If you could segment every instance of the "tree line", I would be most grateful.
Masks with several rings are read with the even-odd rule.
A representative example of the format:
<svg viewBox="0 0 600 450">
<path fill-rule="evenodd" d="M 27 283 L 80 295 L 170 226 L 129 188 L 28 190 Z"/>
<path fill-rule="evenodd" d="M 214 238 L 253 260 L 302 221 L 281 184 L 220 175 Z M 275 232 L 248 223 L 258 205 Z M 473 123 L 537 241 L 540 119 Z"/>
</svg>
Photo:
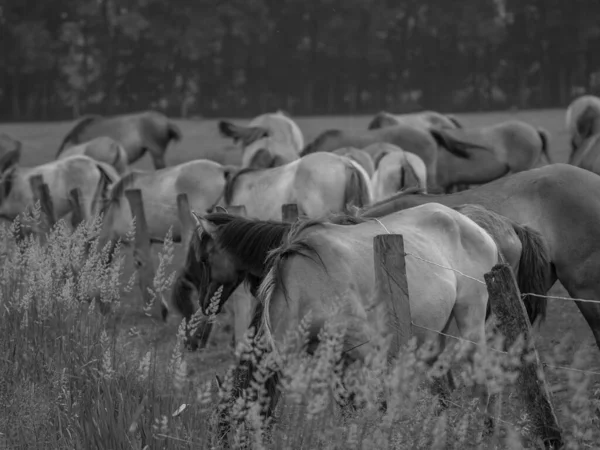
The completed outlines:
<svg viewBox="0 0 600 450">
<path fill-rule="evenodd" d="M 0 119 L 5 120 L 43 120 L 68 119 L 87 113 L 113 114 L 151 108 L 176 116 L 244 116 L 281 108 L 293 114 L 371 113 L 381 109 L 400 112 L 422 108 L 451 111 L 565 106 L 575 94 L 600 91 L 600 1 L 594 0 L 241 0 L 0 0 Z"/>
</svg>

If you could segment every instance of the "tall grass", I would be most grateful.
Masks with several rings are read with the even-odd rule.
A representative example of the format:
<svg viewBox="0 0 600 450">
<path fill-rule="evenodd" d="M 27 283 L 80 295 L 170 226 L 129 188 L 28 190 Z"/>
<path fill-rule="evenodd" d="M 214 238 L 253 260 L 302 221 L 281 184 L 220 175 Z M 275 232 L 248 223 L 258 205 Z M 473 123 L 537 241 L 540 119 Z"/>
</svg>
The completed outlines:
<svg viewBox="0 0 600 450">
<path fill-rule="evenodd" d="M 290 332 L 277 355 L 269 352 L 250 332 L 237 348 L 236 361 L 254 361 L 259 366 L 246 393 L 232 404 L 229 395 L 235 386 L 230 372 L 219 391 L 212 379 L 190 375 L 188 353 L 184 351 L 185 323 L 180 324 L 175 343 L 169 355 L 157 351 L 157 345 L 132 345 L 132 339 L 119 321 L 121 295 L 134 287 L 134 278 L 123 284 L 124 258 L 123 247 L 118 244 L 112 264 L 108 266 L 106 249 L 96 250 L 94 243 L 101 221 L 80 226 L 74 231 L 60 221 L 43 241 L 33 236 L 24 238 L 19 222 L 0 228 L 0 400 L 0 449 L 182 449 L 221 448 L 224 444 L 215 432 L 218 415 L 226 411 L 233 427 L 228 440 L 233 447 L 288 449 L 401 449 L 538 448 L 531 420 L 514 389 L 522 349 L 518 345 L 506 354 L 477 347 L 473 367 L 457 363 L 467 344 L 449 348 L 432 369 L 422 362 L 424 350 L 416 351 L 414 342 L 390 362 L 388 356 L 389 337 L 374 337 L 367 360 L 342 368 L 343 330 L 329 325 L 321 333 L 320 345 L 312 357 L 301 351 L 311 322 L 309 316 Z M 564 430 L 567 448 L 593 448 L 598 440 L 597 400 L 590 394 L 590 376 L 583 372 L 569 372 L 568 387 L 573 393 L 572 401 L 563 407 L 559 418 L 570 425 Z M 474 393 L 478 382 L 500 396 L 496 411 L 499 419 L 491 435 L 484 432 L 482 406 Z M 153 299 L 165 298 L 172 278 L 173 243 L 168 239 L 161 253 Z M 284 393 L 273 419 L 265 421 L 261 411 L 267 399 L 263 383 L 276 367 L 280 372 L 280 384 Z M 433 375 L 442 375 L 451 367 L 459 388 L 450 396 L 447 408 L 440 408 L 438 399 L 429 392 Z M 583 367 L 589 355 L 579 351 L 571 362 L 560 344 L 553 355 L 544 355 L 552 364 Z M 487 343 L 498 349 L 502 339 L 490 332 Z M 39 210 L 35 210 L 32 221 L 39 220 Z M 356 410 L 348 403 L 352 393 Z M 387 408 L 382 411 L 381 400 L 385 399 Z"/>
</svg>

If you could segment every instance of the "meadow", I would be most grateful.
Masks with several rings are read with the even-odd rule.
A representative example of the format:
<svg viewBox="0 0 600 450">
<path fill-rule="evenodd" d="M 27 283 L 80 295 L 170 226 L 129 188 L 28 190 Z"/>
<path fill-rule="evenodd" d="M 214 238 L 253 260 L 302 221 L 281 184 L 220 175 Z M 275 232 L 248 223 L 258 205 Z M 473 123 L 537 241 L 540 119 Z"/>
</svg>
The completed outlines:
<svg viewBox="0 0 600 450">
<path fill-rule="evenodd" d="M 214 448 L 208 428 L 216 394 L 212 381 L 215 374 L 223 375 L 234 359 L 228 316 L 219 317 L 215 334 L 205 351 L 189 353 L 179 347 L 178 332 L 181 318 L 173 313 L 166 322 L 144 313 L 137 283 L 131 284 L 133 269 L 130 249 L 123 249 L 122 270 L 93 275 L 95 268 L 90 262 L 87 274 L 103 285 L 103 295 L 114 307 L 108 317 L 73 302 L 79 295 L 72 279 L 62 275 L 81 250 L 75 242 L 86 232 L 79 229 L 74 236 L 58 228 L 49 240 L 51 249 L 44 251 L 32 242 L 18 252 L 11 243 L 9 232 L 3 232 L 0 247 L 4 256 L 0 281 L 1 300 L 0 323 L 0 411 L 0 449 L 55 448 L 143 449 Z M 418 396 L 404 399 L 403 411 L 387 429 L 373 413 L 359 412 L 349 419 L 341 419 L 339 410 L 329 403 L 311 409 L 311 399 L 327 397 L 308 388 L 302 390 L 303 401 L 284 401 L 268 448 L 492 448 L 536 448 L 540 444 L 528 439 L 528 420 L 508 387 L 502 401 L 501 420 L 506 425 L 502 437 L 479 439 L 478 413 L 466 388 L 454 393 L 449 411 L 439 416 L 431 412 L 431 400 L 421 384 L 417 390 L 412 378 L 405 375 L 402 395 L 419 391 Z M 536 345 L 542 360 L 553 366 L 581 369 L 589 373 L 545 367 L 556 410 L 570 448 L 600 448 L 599 376 L 598 351 L 591 332 L 573 302 L 550 298 L 547 320 L 536 333 Z M 207 158 L 232 165 L 238 162 L 241 154 L 219 135 L 215 120 L 177 120 L 185 138 L 167 151 L 168 166 L 199 158 Z M 21 165 L 28 166 L 53 161 L 59 143 L 73 122 L 0 124 L 0 129 L 24 143 Z M 555 162 L 566 162 L 569 148 L 564 123 L 564 110 L 457 114 L 465 126 L 482 126 L 513 118 L 546 128 L 551 134 L 550 152 Z M 351 117 L 294 117 L 308 142 L 326 128 L 366 127 L 370 116 Z M 185 250 L 175 243 L 154 247 L 155 267 L 162 261 L 165 279 L 182 264 Z M 153 168 L 147 156 L 133 167 L 146 170 Z M 569 295 L 559 283 L 548 294 L 556 296 Z M 408 354 L 404 363 L 415 372 L 421 371 Z M 183 404 L 190 405 L 174 417 L 173 413 Z M 243 124 L 247 119 L 230 119 Z"/>
</svg>

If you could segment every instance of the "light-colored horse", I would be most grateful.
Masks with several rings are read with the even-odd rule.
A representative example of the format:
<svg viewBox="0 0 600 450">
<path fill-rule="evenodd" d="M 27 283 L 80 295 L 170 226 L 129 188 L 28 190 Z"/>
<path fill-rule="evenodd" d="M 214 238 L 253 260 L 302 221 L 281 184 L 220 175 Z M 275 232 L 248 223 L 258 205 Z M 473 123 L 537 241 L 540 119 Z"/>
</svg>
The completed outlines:
<svg viewBox="0 0 600 450">
<path fill-rule="evenodd" d="M 121 143 L 127 154 L 127 163 L 131 164 L 143 157 L 147 151 L 150 155 L 156 169 L 166 168 L 165 154 L 170 142 L 182 140 L 182 133 L 178 126 L 161 113 L 153 111 L 146 111 L 138 113 L 108 117 L 96 115 L 90 115 L 82 117 L 67 134 L 63 140 L 57 152 L 57 157 L 68 147 L 86 142 L 96 137 L 107 136 L 112 138 Z"/>
<path fill-rule="evenodd" d="M 573 164 L 574 154 L 583 144 L 583 143 L 593 135 L 600 132 L 600 98 L 592 95 L 583 95 L 571 102 L 566 112 L 566 127 L 569 134 L 572 153 L 568 163 Z"/>
<path fill-rule="evenodd" d="M 222 206 L 244 205 L 248 216 L 269 220 L 281 220 L 281 206 L 288 203 L 297 203 L 299 214 L 311 217 L 318 217 L 334 212 L 344 211 L 348 205 L 368 205 L 372 200 L 371 184 L 368 175 L 360 165 L 346 157 L 328 153 L 319 153 L 301 158 L 285 165 L 267 169 L 243 169 L 231 177 L 224 194 Z"/>
<path fill-rule="evenodd" d="M 260 115 L 251 121 L 248 126 L 240 126 L 227 121 L 220 121 L 218 125 L 222 135 L 233 139 L 236 144 L 238 141 L 243 152 L 242 161 L 242 168 L 270 168 L 286 164 L 297 159 L 304 145 L 303 135 L 298 125 L 281 111 Z"/>
<path fill-rule="evenodd" d="M 451 115 L 446 115 L 433 111 L 425 111 L 414 113 L 394 115 L 385 111 L 379 111 L 368 126 L 368 130 L 382 128 L 388 126 L 403 124 L 425 128 L 446 128 L 448 129 L 463 128 L 457 118 Z"/>
<path fill-rule="evenodd" d="M 409 188 L 419 188 L 426 191 L 427 187 L 427 178 L 426 167 L 422 159 L 416 155 L 398 148 L 382 155 L 377 162 L 377 168 L 373 176 L 372 181 L 374 201 L 378 201 L 388 197 L 399 191 Z M 393 147 L 389 144 L 384 144 Z"/>
<path fill-rule="evenodd" d="M 382 217 L 397 211 L 432 202 L 444 204 L 451 207 L 469 203 L 480 205 L 525 226 L 530 227 L 540 233 L 548 247 L 551 263 L 544 292 L 548 291 L 558 279 L 574 299 L 600 299 L 600 248 L 600 176 L 568 164 L 554 164 L 512 175 L 466 191 L 449 195 L 428 195 L 416 193 L 401 193 L 367 208 L 361 213 L 365 217 Z M 600 306 L 595 303 L 574 301 L 589 325 L 600 349 Z"/>
<path fill-rule="evenodd" d="M 63 159 L 75 155 L 84 155 L 96 160 L 109 164 L 114 167 L 118 174 L 122 175 L 128 171 L 127 154 L 122 145 L 117 141 L 107 136 L 103 136 L 90 140 L 90 141 L 67 148 L 58 155 L 57 159 Z"/>
<path fill-rule="evenodd" d="M 345 147 L 336 150 L 332 152 L 332 153 L 347 157 L 351 159 L 357 163 L 365 170 L 369 177 L 371 179 L 375 171 L 375 167 L 372 158 L 366 153 L 363 150 L 352 147 Z"/>
<path fill-rule="evenodd" d="M 57 220 L 64 217 L 72 211 L 69 194 L 72 189 L 79 188 L 81 195 L 82 212 L 84 220 L 90 220 L 98 213 L 102 205 L 102 199 L 107 195 L 108 187 L 119 179 L 118 174 L 111 166 L 84 156 L 74 156 L 33 167 L 19 167 L 20 149 L 6 152 L 0 159 L 0 217 L 11 221 L 35 203 L 29 179 L 37 175 L 41 175 L 49 190 L 54 210 L 54 216 Z"/>
<path fill-rule="evenodd" d="M 439 130 L 439 135 L 446 143 L 447 147 L 452 147 L 456 141 L 461 149 L 465 140 L 477 143 L 488 150 L 482 151 L 474 147 L 467 149 L 470 157 L 462 160 L 452 160 L 446 171 L 439 173 L 443 180 L 439 182 L 445 185 L 472 184 L 483 184 L 494 180 L 508 174 L 529 170 L 537 165 L 543 153 L 550 164 L 552 161 L 549 154 L 549 136 L 547 131 L 542 128 L 536 128 L 522 121 L 511 120 L 498 124 L 476 129 L 469 129 Z"/>
<path fill-rule="evenodd" d="M 103 247 L 110 240 L 113 244 L 119 238 L 123 238 L 130 231 L 133 217 L 130 206 L 125 194 L 128 189 L 140 189 L 151 242 L 163 242 L 168 230 L 172 227 L 173 242 L 181 242 L 181 226 L 178 215 L 177 196 L 183 193 L 187 194 L 190 209 L 204 213 L 211 211 L 222 198 L 228 177 L 233 169 L 208 160 L 195 160 L 155 171 L 132 171 L 121 178 L 111 189 L 110 196 L 104 210 L 104 218 L 100 243 Z"/>
<path fill-rule="evenodd" d="M 421 158 L 425 164 L 427 171 L 428 189 L 436 188 L 447 189 L 453 185 L 452 174 L 453 167 L 458 167 L 475 152 L 466 149 L 476 148 L 488 151 L 481 143 L 474 143 L 467 141 L 454 140 L 450 141 L 442 134 L 442 130 L 434 128 L 428 129 L 402 124 L 373 130 L 327 130 L 316 137 L 314 141 L 307 145 L 303 151 L 302 155 L 318 152 L 330 152 L 347 146 L 363 149 L 371 145 L 381 143 L 389 143 L 415 154 Z"/>
<path fill-rule="evenodd" d="M 336 225 L 319 221 L 298 222 L 285 244 L 272 254 L 271 267 L 259 289 L 260 310 L 258 336 L 264 336 L 274 351 L 278 350 L 289 330 L 295 329 L 309 313 L 311 320 L 305 341 L 309 352 L 314 351 L 319 339 L 319 333 L 327 321 L 344 332 L 342 356 L 346 362 L 365 361 L 373 350 L 370 343 L 382 330 L 394 335 L 394 305 L 374 299 L 375 285 L 373 238 L 377 235 L 391 233 L 403 235 L 406 252 L 417 257 L 406 256 L 406 267 L 413 331 L 420 344 L 432 340 L 440 342 L 439 351 L 444 348 L 445 336 L 452 318 L 457 322 L 461 337 L 485 346 L 485 323 L 488 307 L 488 294 L 485 284 L 477 282 L 499 261 L 498 249 L 492 237 L 466 216 L 441 205 L 431 204 L 383 217 L 378 221 L 368 221 L 355 225 Z M 239 396 L 253 378 L 247 374 L 247 363 L 234 372 L 234 385 Z M 393 358 L 399 350 L 398 345 L 391 345 L 389 356 Z M 267 416 L 275 405 L 277 397 L 272 396 Z M 431 355 L 428 362 L 432 364 L 440 353 Z M 444 267 L 453 268 L 468 276 L 462 276 Z M 225 427 L 220 430 L 221 436 L 229 430 Z"/>
</svg>

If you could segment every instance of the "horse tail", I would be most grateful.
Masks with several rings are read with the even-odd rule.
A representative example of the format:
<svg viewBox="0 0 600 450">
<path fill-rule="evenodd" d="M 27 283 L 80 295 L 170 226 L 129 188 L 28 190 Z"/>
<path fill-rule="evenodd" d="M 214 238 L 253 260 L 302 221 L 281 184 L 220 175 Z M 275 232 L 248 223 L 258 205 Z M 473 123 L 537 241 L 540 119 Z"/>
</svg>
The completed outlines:
<svg viewBox="0 0 600 450">
<path fill-rule="evenodd" d="M 454 124 L 456 128 L 461 129 L 463 129 L 463 126 L 461 122 L 453 115 L 446 115 L 447 118 Z"/>
<path fill-rule="evenodd" d="M 346 176 L 347 174 L 344 196 L 343 210 L 347 210 L 349 206 L 356 206 L 360 208 L 366 206 L 370 203 L 372 196 L 368 178 L 363 168 L 357 163 L 349 159 L 346 168 Z"/>
<path fill-rule="evenodd" d="M 91 124 L 102 116 L 98 115 L 86 115 L 79 120 L 75 125 L 66 135 L 63 139 L 60 145 L 56 154 L 57 158 L 65 148 L 68 143 L 73 140 L 77 139 L 80 133 Z"/>
<path fill-rule="evenodd" d="M 368 130 L 371 130 L 383 128 L 383 118 L 385 113 L 382 111 L 378 112 L 368 125 Z"/>
<path fill-rule="evenodd" d="M 401 189 L 405 189 L 408 187 L 421 187 L 420 180 L 414 168 L 408 159 L 405 153 L 403 153 L 401 167 Z M 402 185 L 406 186 L 403 188 Z"/>
<path fill-rule="evenodd" d="M 182 141 L 181 140 L 183 136 L 182 132 L 178 125 L 171 121 L 167 121 L 167 138 L 168 136 L 167 142 L 171 141 L 172 140 L 176 142 Z"/>
<path fill-rule="evenodd" d="M 240 139 L 245 147 L 260 139 L 270 136 L 270 131 L 266 128 L 257 126 L 255 127 L 249 127 L 236 125 L 230 122 L 222 120 L 218 122 L 218 126 L 221 136 L 231 138 L 236 142 Z"/>
<path fill-rule="evenodd" d="M 450 134 L 450 130 L 431 128 L 429 132 L 439 146 L 444 148 L 451 153 L 460 158 L 469 159 L 471 155 L 465 150 L 469 148 L 487 150 L 491 150 L 486 146 L 461 139 L 455 137 Z"/>
<path fill-rule="evenodd" d="M 517 277 L 518 286 L 521 293 L 530 293 L 544 296 L 547 292 L 548 286 L 548 274 L 551 266 L 550 255 L 544 240 L 540 233 L 528 227 L 513 223 L 513 228 L 522 244 L 522 248 Z M 531 324 L 539 317 L 541 322 L 545 319 L 547 310 L 547 298 L 534 296 L 525 295 L 523 299 Z"/>
<path fill-rule="evenodd" d="M 549 135 L 548 131 L 543 128 L 540 127 L 536 130 L 540 138 L 541 142 L 541 151 L 544 156 L 549 164 L 553 164 L 553 162 L 550 156 L 549 151 Z"/>
<path fill-rule="evenodd" d="M 100 176 L 91 204 L 91 210 L 92 214 L 103 212 L 107 201 L 110 195 L 110 190 L 113 184 L 117 181 L 119 177 L 114 168 L 108 164 L 98 161 L 94 161 L 95 164 L 99 172 Z"/>
</svg>

